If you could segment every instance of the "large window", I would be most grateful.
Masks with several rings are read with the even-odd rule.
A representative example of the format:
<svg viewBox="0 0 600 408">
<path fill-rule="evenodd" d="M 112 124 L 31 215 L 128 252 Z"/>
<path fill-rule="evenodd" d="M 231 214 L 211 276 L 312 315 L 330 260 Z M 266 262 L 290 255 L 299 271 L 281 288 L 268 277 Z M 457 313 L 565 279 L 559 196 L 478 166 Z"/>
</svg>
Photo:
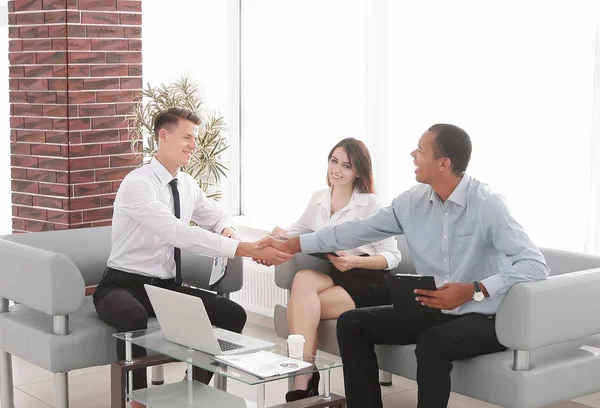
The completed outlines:
<svg viewBox="0 0 600 408">
<path fill-rule="evenodd" d="M 432 124 L 439 122 L 455 123 L 471 133 L 474 148 L 469 174 L 489 183 L 508 198 L 511 208 L 538 245 L 583 251 L 589 211 L 590 177 L 589 151 L 592 134 L 594 61 L 594 33 L 597 21 L 592 2 L 503 1 L 492 8 L 488 2 L 473 1 L 426 1 L 417 3 L 389 2 L 389 152 L 402 160 L 389 160 L 389 172 L 400 176 L 389 179 L 388 191 L 394 196 L 412 184 L 412 162 L 407 154 L 413 149 L 420 134 Z"/>
<path fill-rule="evenodd" d="M 432 124 L 442 122 L 457 124 L 470 133 L 474 147 L 469 173 L 494 187 L 508 198 L 512 210 L 539 245 L 574 250 L 584 250 L 589 214 L 599 208 L 590 209 L 590 187 L 599 177 L 591 173 L 590 150 L 592 141 L 600 136 L 592 127 L 594 108 L 594 70 L 600 69 L 593 56 L 599 46 L 593 42 L 598 19 L 598 1 L 508 1 L 495 4 L 475 0 L 406 2 L 394 1 L 304 1 L 244 0 L 242 11 L 242 197 L 244 214 L 286 225 L 300 214 L 312 190 L 324 187 L 326 155 L 333 143 L 350 135 L 365 140 L 373 152 L 377 188 L 385 204 L 415 183 L 411 153 L 422 133 Z"/>
<path fill-rule="evenodd" d="M 245 214 L 284 226 L 299 217 L 314 190 L 326 187 L 327 154 L 334 144 L 346 137 L 364 138 L 365 122 L 364 4 L 362 0 L 314 0 L 292 1 L 268 0 L 244 0 L 242 11 L 242 201 Z"/>
<path fill-rule="evenodd" d="M 239 41 L 239 11 L 238 0 L 169 0 L 167 8 L 162 1 L 149 1 L 143 3 L 143 76 L 145 87 L 148 82 L 154 86 L 164 83 L 173 82 L 184 75 L 199 85 L 206 109 L 224 115 L 228 128 L 227 140 L 231 146 L 224 154 L 223 159 L 231 170 L 221 186 L 224 196 L 220 205 L 236 215 L 239 210 L 239 87 L 239 57 L 238 53 Z"/>
</svg>

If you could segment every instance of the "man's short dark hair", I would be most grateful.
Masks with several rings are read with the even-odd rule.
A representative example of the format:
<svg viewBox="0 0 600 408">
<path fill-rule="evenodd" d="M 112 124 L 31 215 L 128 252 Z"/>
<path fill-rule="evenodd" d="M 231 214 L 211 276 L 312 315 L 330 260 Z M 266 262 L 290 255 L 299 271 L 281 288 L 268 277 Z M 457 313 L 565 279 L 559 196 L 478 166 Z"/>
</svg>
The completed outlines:
<svg viewBox="0 0 600 408">
<path fill-rule="evenodd" d="M 436 157 L 446 157 L 451 160 L 452 172 L 457 175 L 462 175 L 466 170 L 470 160 L 472 151 L 472 146 L 470 138 L 466 131 L 457 126 L 449 124 L 436 124 L 427 129 L 437 135 L 433 142 L 433 149 Z"/>
<path fill-rule="evenodd" d="M 187 108 L 173 107 L 157 114 L 154 119 L 153 130 L 157 144 L 158 144 L 159 135 L 160 129 L 176 126 L 181 119 L 190 121 L 196 125 L 200 125 L 201 121 L 200 117 L 195 113 Z"/>
</svg>

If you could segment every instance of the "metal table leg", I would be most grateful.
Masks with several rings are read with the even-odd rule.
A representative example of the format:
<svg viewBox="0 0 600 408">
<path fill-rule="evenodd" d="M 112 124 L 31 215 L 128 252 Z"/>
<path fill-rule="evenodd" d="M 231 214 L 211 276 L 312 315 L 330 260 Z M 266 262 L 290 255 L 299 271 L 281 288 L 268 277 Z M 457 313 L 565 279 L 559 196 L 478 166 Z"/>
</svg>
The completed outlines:
<svg viewBox="0 0 600 408">
<path fill-rule="evenodd" d="M 330 379 L 330 372 L 331 374 L 330 366 L 325 365 L 327 366 L 323 366 L 327 369 L 323 371 L 323 378 L 324 380 L 323 384 L 324 388 L 323 397 L 324 400 L 331 400 Z"/>
<path fill-rule="evenodd" d="M 266 395 L 266 385 L 267 384 L 263 383 L 258 385 L 257 396 L 257 408 L 265 408 L 266 406 L 266 401 L 265 403 Z"/>
<path fill-rule="evenodd" d="M 125 341 L 126 352 L 125 359 L 126 364 L 129 365 L 133 364 L 132 349 L 133 345 L 131 341 Z M 132 393 L 133 389 L 132 390 L 133 384 L 133 372 L 134 371 L 130 370 L 127 375 L 128 380 L 126 387 L 126 395 L 128 396 Z M 126 333 L 125 335 L 127 340 L 129 340 L 133 337 L 131 333 Z M 126 399 L 129 400 L 129 398 Z"/>
</svg>

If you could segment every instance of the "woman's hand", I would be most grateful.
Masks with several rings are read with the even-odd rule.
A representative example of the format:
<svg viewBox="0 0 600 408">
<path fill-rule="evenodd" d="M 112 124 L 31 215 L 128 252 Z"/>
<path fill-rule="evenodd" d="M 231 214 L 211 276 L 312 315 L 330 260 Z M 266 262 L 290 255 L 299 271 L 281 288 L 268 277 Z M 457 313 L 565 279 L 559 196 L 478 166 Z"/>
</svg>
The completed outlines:
<svg viewBox="0 0 600 408">
<path fill-rule="evenodd" d="M 358 259 L 361 257 L 356 256 L 344 251 L 335 252 L 340 256 L 336 257 L 332 255 L 327 255 L 327 257 L 338 270 L 345 272 L 351 269 L 356 268 L 358 264 Z"/>
</svg>

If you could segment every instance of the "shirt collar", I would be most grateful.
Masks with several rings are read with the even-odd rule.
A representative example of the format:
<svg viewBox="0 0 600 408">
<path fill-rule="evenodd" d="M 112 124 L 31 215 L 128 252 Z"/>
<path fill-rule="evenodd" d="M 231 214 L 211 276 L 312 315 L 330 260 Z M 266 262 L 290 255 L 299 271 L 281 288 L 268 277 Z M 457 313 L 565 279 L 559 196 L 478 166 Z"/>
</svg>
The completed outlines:
<svg viewBox="0 0 600 408">
<path fill-rule="evenodd" d="M 369 202 L 368 195 L 367 193 L 361 193 L 356 190 L 354 190 L 350 201 L 346 207 L 351 208 L 354 206 L 367 206 Z M 331 188 L 325 191 L 316 199 L 316 204 L 327 204 L 330 209 L 331 203 Z"/>
<path fill-rule="evenodd" d="M 464 174 L 460 181 L 446 201 L 450 201 L 464 208 L 466 205 L 469 183 L 470 185 L 471 178 L 468 174 Z M 435 202 L 441 203 L 440 199 L 436 192 L 433 189 L 430 197 L 430 201 Z"/>
<path fill-rule="evenodd" d="M 165 167 L 154 157 L 153 157 L 148 165 L 149 165 L 159 179 L 162 185 L 165 186 L 170 183 L 171 180 L 178 177 L 179 171 L 177 173 L 175 177 L 173 177 Z"/>
</svg>

